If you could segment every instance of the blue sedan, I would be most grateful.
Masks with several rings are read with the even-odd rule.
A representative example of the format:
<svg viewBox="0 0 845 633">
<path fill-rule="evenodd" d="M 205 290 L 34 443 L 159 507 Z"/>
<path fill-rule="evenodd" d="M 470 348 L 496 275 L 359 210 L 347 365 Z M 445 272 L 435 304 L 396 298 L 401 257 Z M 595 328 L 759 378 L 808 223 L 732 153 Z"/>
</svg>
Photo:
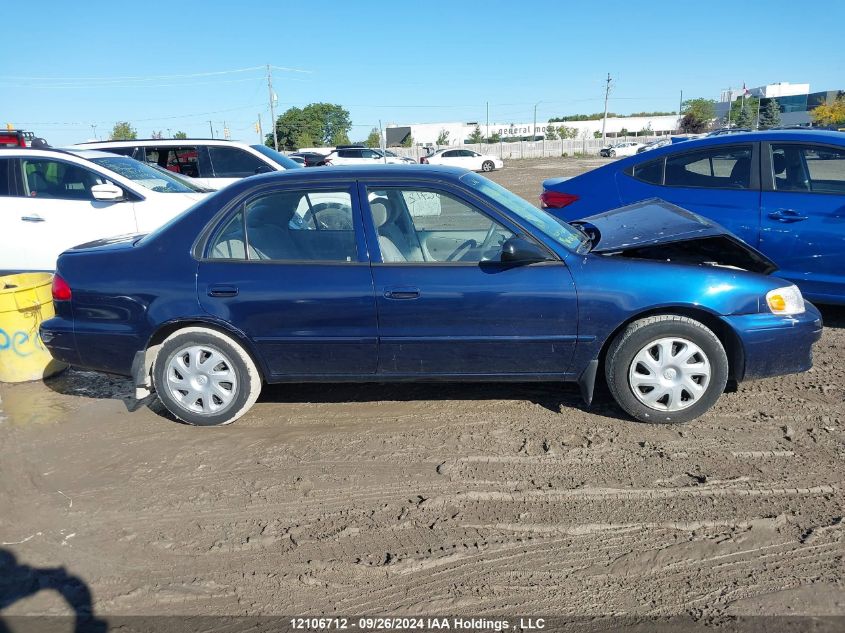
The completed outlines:
<svg viewBox="0 0 845 633">
<path fill-rule="evenodd" d="M 578 226 L 558 220 L 482 176 L 456 168 L 384 166 L 290 171 L 250 177 L 214 194 L 150 235 L 103 240 L 71 249 L 59 257 L 53 289 L 56 316 L 41 325 L 41 338 L 57 359 L 84 368 L 133 376 L 139 398 L 153 391 L 177 418 L 195 425 L 229 424 L 255 403 L 263 383 L 318 381 L 532 380 L 577 382 L 588 404 L 601 367 L 615 401 L 635 419 L 654 422 L 684 422 L 700 416 L 716 402 L 728 382 L 808 370 L 812 363 L 811 348 L 822 332 L 820 315 L 795 286 L 767 274 L 776 268 L 771 261 L 712 222 L 662 201 L 649 201 L 592 217 Z"/>
<path fill-rule="evenodd" d="M 714 220 L 771 258 L 779 267 L 778 275 L 797 284 L 809 299 L 822 303 L 845 304 L 845 133 L 829 131 L 796 130 L 775 130 L 764 132 L 740 133 L 687 141 L 621 160 L 571 179 L 551 179 L 544 182 L 541 199 L 545 208 L 564 220 L 571 220 L 648 198 L 661 198 Z"/>
</svg>

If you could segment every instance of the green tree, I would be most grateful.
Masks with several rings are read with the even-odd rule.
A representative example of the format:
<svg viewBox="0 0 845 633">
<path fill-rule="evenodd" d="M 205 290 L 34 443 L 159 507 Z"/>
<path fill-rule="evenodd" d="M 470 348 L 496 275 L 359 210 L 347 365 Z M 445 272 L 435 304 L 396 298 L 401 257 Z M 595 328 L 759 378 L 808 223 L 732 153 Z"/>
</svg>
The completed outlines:
<svg viewBox="0 0 845 633">
<path fill-rule="evenodd" d="M 412 147 L 414 143 L 414 140 L 411 134 L 407 134 L 404 138 L 401 143 L 402 148 L 403 147 Z"/>
<path fill-rule="evenodd" d="M 483 143 L 484 138 L 479 125 L 476 125 L 472 133 L 468 136 L 468 141 L 473 144 Z"/>
<path fill-rule="evenodd" d="M 689 133 L 700 133 L 707 130 L 711 122 L 715 117 L 715 101 L 711 99 L 699 98 L 683 101 L 681 115 L 680 130 Z"/>
<path fill-rule="evenodd" d="M 292 107 L 278 117 L 276 123 L 276 130 L 281 148 L 290 150 L 302 147 L 321 147 L 329 145 L 333 146 L 349 143 L 348 134 L 351 128 L 351 121 L 349 112 L 339 105 L 326 103 L 313 103 L 302 108 Z M 267 135 L 265 144 L 272 146 L 273 140 L 272 133 Z"/>
<path fill-rule="evenodd" d="M 137 137 L 137 131 L 133 128 L 129 122 L 122 121 L 115 124 L 110 135 L 110 140 L 135 140 Z"/>
<path fill-rule="evenodd" d="M 188 137 L 187 133 L 186 133 L 182 131 L 177 131 L 173 136 L 174 139 L 187 139 Z"/>
<path fill-rule="evenodd" d="M 577 137 L 578 133 L 577 128 L 566 126 L 559 126 L 557 129 L 557 133 L 561 139 L 573 139 Z"/>
<path fill-rule="evenodd" d="M 489 143 L 500 143 L 501 141 L 501 135 L 497 132 L 492 133 L 487 141 Z"/>
<path fill-rule="evenodd" d="M 593 133 L 593 137 L 596 139 L 598 139 L 602 138 L 602 133 L 599 131 L 594 131 Z"/>
<path fill-rule="evenodd" d="M 624 127 L 620 130 L 619 135 L 624 137 L 629 135 L 629 130 L 628 132 L 627 128 Z"/>
<path fill-rule="evenodd" d="M 155 139 L 161 139 L 163 138 L 163 134 L 162 130 L 156 131 L 155 130 L 151 132 L 151 134 L 150 138 Z"/>
<path fill-rule="evenodd" d="M 558 136 L 553 125 L 546 125 L 545 140 L 551 140 L 549 141 L 557 140 Z"/>
<path fill-rule="evenodd" d="M 730 120 L 731 126 L 752 128 L 754 126 L 757 116 L 757 112 L 760 105 L 760 100 L 756 97 L 748 97 L 744 99 L 735 99 L 731 104 L 730 115 Z"/>
<path fill-rule="evenodd" d="M 378 148 L 381 144 L 381 140 L 379 130 L 376 128 L 372 128 L 372 129 L 364 143 L 366 147 L 374 148 Z"/>
<path fill-rule="evenodd" d="M 811 110 L 811 114 L 814 124 L 826 126 L 831 125 L 835 126 L 845 124 L 845 93 L 840 92 L 835 100 L 830 104 L 822 104 Z"/>
<path fill-rule="evenodd" d="M 777 103 L 774 99 L 769 99 L 766 104 L 761 110 L 759 118 L 759 129 L 768 129 L 780 125 L 781 121 L 780 110 Z"/>
<path fill-rule="evenodd" d="M 445 130 L 446 129 L 441 129 L 438 136 L 436 141 L 436 145 L 448 145 L 449 141 L 449 131 Z"/>
</svg>

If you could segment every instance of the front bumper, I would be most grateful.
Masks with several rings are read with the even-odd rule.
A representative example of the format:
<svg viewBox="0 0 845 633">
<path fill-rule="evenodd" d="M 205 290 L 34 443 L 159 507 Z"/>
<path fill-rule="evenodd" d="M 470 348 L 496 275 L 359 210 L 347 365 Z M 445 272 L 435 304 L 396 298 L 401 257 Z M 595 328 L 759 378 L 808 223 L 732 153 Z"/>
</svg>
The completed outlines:
<svg viewBox="0 0 845 633">
<path fill-rule="evenodd" d="M 818 310 L 809 302 L 805 302 L 806 310 L 803 314 L 792 316 L 782 316 L 767 313 L 740 315 L 723 317 L 726 323 L 732 328 L 739 338 L 743 348 L 743 367 L 735 367 L 736 380 L 749 380 L 806 371 L 812 367 L 812 346 L 822 335 L 822 317 Z"/>
</svg>

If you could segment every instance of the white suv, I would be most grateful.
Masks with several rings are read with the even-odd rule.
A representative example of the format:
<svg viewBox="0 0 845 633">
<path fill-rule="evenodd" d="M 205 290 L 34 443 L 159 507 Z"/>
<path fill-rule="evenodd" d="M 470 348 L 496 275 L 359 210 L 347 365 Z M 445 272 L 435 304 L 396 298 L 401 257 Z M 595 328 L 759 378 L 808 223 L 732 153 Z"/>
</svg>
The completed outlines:
<svg viewBox="0 0 845 633">
<path fill-rule="evenodd" d="M 373 164 L 416 164 L 416 161 L 412 159 L 398 156 L 387 149 L 383 154 L 381 149 L 373 148 L 368 148 L 360 146 L 339 146 L 325 157 L 325 165 L 350 165 Z"/>
<path fill-rule="evenodd" d="M 93 150 L 17 149 L 1 149 L 0 154 L 0 272 L 52 271 L 59 254 L 70 247 L 98 239 L 129 234 L 145 233 L 155 229 L 208 195 L 208 191 L 169 172 L 127 157 Z"/>
<path fill-rule="evenodd" d="M 170 171 L 190 177 L 206 188 L 219 189 L 245 177 L 262 173 L 301 168 L 300 164 L 264 145 L 252 145 L 219 139 L 147 139 L 143 140 L 90 142 L 75 146 L 101 150 L 130 156 L 140 161 L 154 164 Z"/>
</svg>

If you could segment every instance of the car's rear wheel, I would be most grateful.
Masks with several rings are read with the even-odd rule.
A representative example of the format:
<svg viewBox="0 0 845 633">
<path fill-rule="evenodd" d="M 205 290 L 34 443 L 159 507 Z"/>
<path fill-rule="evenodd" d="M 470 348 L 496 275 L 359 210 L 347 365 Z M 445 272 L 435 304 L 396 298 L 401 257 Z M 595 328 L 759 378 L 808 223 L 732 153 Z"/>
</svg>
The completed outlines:
<svg viewBox="0 0 845 633">
<path fill-rule="evenodd" d="M 252 359 L 242 346 L 230 337 L 212 329 L 197 327 L 190 327 L 178 331 L 171 335 L 163 342 L 153 365 L 153 382 L 159 398 L 168 410 L 177 418 L 192 425 L 208 426 L 229 424 L 243 415 L 256 401 L 261 389 L 261 377 Z"/>
<path fill-rule="evenodd" d="M 723 345 L 713 332 L 703 324 L 691 318 L 675 315 L 658 315 L 633 322 L 613 340 L 606 355 L 605 372 L 608 386 L 616 402 L 629 414 L 640 421 L 659 423 L 683 423 L 699 417 L 712 407 L 723 392 L 728 378 L 728 360 Z"/>
<path fill-rule="evenodd" d="M 484 161 L 482 165 L 482 171 L 485 172 L 490 172 L 494 170 L 495 166 L 493 162 L 488 160 L 489 161 Z"/>
</svg>

